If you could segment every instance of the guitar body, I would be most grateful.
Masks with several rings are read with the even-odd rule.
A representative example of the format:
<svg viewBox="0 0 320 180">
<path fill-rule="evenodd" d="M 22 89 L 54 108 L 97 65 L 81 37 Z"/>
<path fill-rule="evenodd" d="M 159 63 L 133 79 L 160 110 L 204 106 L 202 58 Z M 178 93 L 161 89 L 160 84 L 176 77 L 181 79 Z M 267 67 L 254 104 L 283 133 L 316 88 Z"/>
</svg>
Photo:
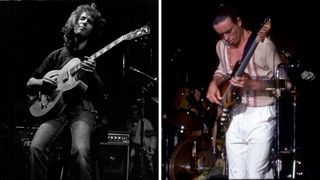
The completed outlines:
<svg viewBox="0 0 320 180">
<path fill-rule="evenodd" d="M 220 125 L 225 127 L 228 128 L 230 121 L 231 123 L 232 115 L 232 110 L 235 104 L 237 104 L 241 98 L 238 93 L 237 89 L 230 85 L 229 81 L 227 81 L 222 84 L 219 88 L 222 95 L 224 97 L 221 102 L 222 104 L 217 106 L 217 115 L 216 120 L 220 122 L 219 123 Z"/>
<path fill-rule="evenodd" d="M 40 92 L 40 97 L 31 104 L 30 109 L 31 114 L 35 117 L 39 117 L 43 116 L 47 114 L 60 114 L 66 106 L 65 100 L 65 96 L 75 96 L 83 93 L 87 90 L 87 85 L 78 79 L 78 71 L 81 66 L 81 60 L 77 58 L 73 58 L 60 70 L 54 70 L 49 72 L 44 76 L 56 79 L 57 85 L 55 89 L 49 92 Z"/>
<path fill-rule="evenodd" d="M 221 85 L 220 89 L 220 93 L 221 91 L 223 97 L 222 102 L 222 106 L 225 108 L 232 108 L 237 101 L 235 100 L 240 97 L 238 97 L 238 93 L 237 89 L 230 85 L 229 81 L 226 81 L 225 83 Z"/>
</svg>

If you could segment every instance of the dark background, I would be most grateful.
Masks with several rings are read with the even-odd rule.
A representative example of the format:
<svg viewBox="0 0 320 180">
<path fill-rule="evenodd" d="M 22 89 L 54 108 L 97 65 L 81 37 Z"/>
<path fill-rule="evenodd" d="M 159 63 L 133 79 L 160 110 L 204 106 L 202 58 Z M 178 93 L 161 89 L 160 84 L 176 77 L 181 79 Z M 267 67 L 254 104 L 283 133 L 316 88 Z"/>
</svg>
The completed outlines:
<svg viewBox="0 0 320 180">
<path fill-rule="evenodd" d="M 248 27 L 255 32 L 260 28 L 265 17 L 271 17 L 271 30 L 269 34 L 270 37 L 276 45 L 279 51 L 285 50 L 291 53 L 295 57 L 290 62 L 300 61 L 300 69 L 288 69 L 292 80 L 297 88 L 297 99 L 296 114 L 293 113 L 293 93 L 284 92 L 280 98 L 281 105 L 280 112 L 280 141 L 281 149 L 293 146 L 293 122 L 296 122 L 296 135 L 297 159 L 305 165 L 304 171 L 305 177 L 314 178 L 319 177 L 318 173 L 319 153 L 315 148 L 318 136 L 316 132 L 318 128 L 315 124 L 319 119 L 316 106 L 319 101 L 318 93 L 319 71 L 318 67 L 319 63 L 318 52 L 319 33 L 316 27 L 319 22 L 319 10 L 315 3 L 308 1 L 277 1 L 273 0 L 269 1 L 243 1 L 222 0 L 218 1 L 162 1 L 162 98 L 162 113 L 166 114 L 172 110 L 170 104 L 177 95 L 177 90 L 183 88 L 188 89 L 201 89 L 203 97 L 205 97 L 207 87 L 212 77 L 212 73 L 218 65 L 218 60 L 216 56 L 215 48 L 216 42 L 220 39 L 213 30 L 211 17 L 214 13 L 214 10 L 220 2 L 233 5 L 239 10 L 243 17 L 243 23 Z M 316 75 L 316 79 L 311 82 L 300 79 L 301 69 L 311 71 Z M 165 117 L 162 122 L 163 131 L 169 134 L 169 143 L 173 139 L 170 135 L 166 126 L 172 126 Z M 291 167 L 287 160 L 284 164 L 284 170 L 287 175 Z M 163 155 L 166 153 L 163 148 Z M 162 137 L 167 137 L 165 133 Z M 162 146 L 166 146 L 164 141 Z M 169 153 L 168 158 L 172 158 Z M 164 159 L 163 162 L 169 162 Z"/>
<path fill-rule="evenodd" d="M 204 95 L 213 71 L 218 63 L 215 53 L 215 44 L 218 39 L 211 26 L 211 17 L 217 4 L 223 2 L 234 4 L 243 12 L 245 23 L 253 30 L 257 30 L 265 17 L 270 16 L 272 20 L 270 36 L 279 49 L 287 50 L 303 62 L 305 68 L 316 74 L 316 80 L 311 82 L 304 81 L 300 79 L 295 80 L 298 89 L 296 122 L 297 126 L 297 144 L 299 148 L 299 158 L 310 173 L 312 178 L 318 177 L 317 170 L 319 158 L 316 142 L 318 142 L 317 125 L 319 118 L 317 112 L 319 72 L 317 67 L 319 63 L 318 50 L 319 34 L 318 30 L 319 18 L 319 11 L 315 1 L 309 1 L 285 2 L 273 0 L 269 1 L 201 1 L 163 0 L 162 5 L 162 40 L 162 58 L 160 62 L 162 66 L 162 105 L 163 113 L 166 113 L 168 105 L 177 88 L 183 87 L 202 88 Z M 52 50 L 62 46 L 62 34 L 60 30 L 75 7 L 85 1 L 29 1 L 10 1 L 0 2 L 0 23 L 1 81 L 2 85 L 1 132 L 0 150 L 1 154 L 1 166 L 5 167 L 4 171 L 16 169 L 13 165 L 22 156 L 12 156 L 12 132 L 14 126 L 21 124 L 30 124 L 31 119 L 28 113 L 25 85 L 31 72 Z M 147 24 L 151 27 L 151 34 L 145 39 L 141 39 L 120 44 L 102 56 L 100 68 L 102 69 L 104 79 L 110 88 L 111 105 L 108 111 L 110 127 L 116 129 L 121 126 L 126 108 L 140 97 L 140 90 L 143 85 L 150 82 L 148 78 L 127 69 L 122 69 L 122 61 L 125 56 L 127 67 L 133 66 L 154 77 L 158 75 L 158 8 L 156 0 L 113 0 L 105 2 L 101 0 L 96 2 L 107 20 L 105 36 L 102 40 L 102 47 L 108 44 L 120 36 Z M 290 145 L 292 141 L 292 132 L 293 116 L 291 104 L 292 96 L 285 98 L 285 102 L 282 112 L 285 118 L 281 118 L 281 132 L 284 146 Z M 157 97 L 157 86 L 153 86 L 147 94 L 147 115 L 157 128 L 158 121 L 156 109 L 158 105 L 149 97 Z M 19 171 L 9 171 L 0 175 L 14 174 L 18 175 Z"/>
<path fill-rule="evenodd" d="M 128 41 L 124 41 L 114 47 L 97 59 L 97 67 L 106 85 L 109 98 L 106 109 L 102 113 L 107 114 L 106 120 L 110 131 L 123 131 L 128 111 L 130 105 L 137 104 L 142 108 L 142 102 L 137 100 L 142 99 L 142 88 L 146 87 L 147 91 L 144 94 L 144 116 L 150 120 L 158 130 L 158 102 L 154 101 L 158 96 L 158 84 L 147 77 L 127 68 L 131 66 L 154 78 L 158 76 L 158 1 L 154 0 L 97 1 L 29 1 L 0 1 L 0 39 L 2 90 L 3 91 L 0 126 L 0 179 L 18 179 L 27 178 L 24 173 L 26 162 L 24 151 L 19 143 L 22 137 L 17 136 L 16 126 L 28 127 L 37 126 L 38 122 L 29 114 L 26 84 L 32 71 L 43 61 L 46 56 L 54 50 L 62 47 L 63 42 L 61 29 L 74 9 L 81 4 L 95 2 L 102 14 L 107 20 L 98 47 L 104 47 L 121 36 L 147 25 L 151 28 L 150 34 Z M 151 86 L 145 87 L 151 82 Z"/>
</svg>

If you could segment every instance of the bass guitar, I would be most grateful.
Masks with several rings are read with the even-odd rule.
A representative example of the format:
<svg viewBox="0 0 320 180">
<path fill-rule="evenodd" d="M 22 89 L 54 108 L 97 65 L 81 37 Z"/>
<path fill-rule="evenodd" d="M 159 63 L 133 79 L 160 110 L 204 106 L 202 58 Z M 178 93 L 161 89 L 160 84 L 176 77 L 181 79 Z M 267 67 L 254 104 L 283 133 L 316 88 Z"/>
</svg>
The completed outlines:
<svg viewBox="0 0 320 180">
<path fill-rule="evenodd" d="M 230 79 L 233 77 L 239 77 L 243 76 L 245 70 L 258 44 L 264 40 L 268 32 L 270 31 L 271 27 L 271 19 L 267 17 L 264 21 L 263 25 L 257 34 L 257 35 L 252 43 L 253 44 L 247 44 L 249 48 L 244 50 L 248 50 L 244 54 L 243 59 L 239 61 L 237 61 L 237 63 L 234 68 L 232 73 L 229 78 Z M 222 111 L 222 115 L 221 119 L 222 121 L 226 120 L 230 120 L 230 113 L 233 106 L 241 101 L 240 93 L 238 88 L 234 87 L 231 83 L 227 83 L 222 86 L 221 90 L 223 95 L 222 98 L 221 102 L 223 110 Z"/>
<path fill-rule="evenodd" d="M 29 109 L 32 116 L 36 117 L 40 117 L 49 114 L 53 113 L 57 114 L 61 113 L 67 104 L 65 101 L 64 95 L 69 94 L 80 94 L 85 92 L 88 86 L 82 81 L 78 78 L 78 73 L 81 68 L 81 60 L 78 58 L 72 58 L 62 69 L 50 71 L 44 76 L 53 78 L 54 77 L 57 83 L 53 90 L 39 91 L 39 93 L 36 97 L 31 99 L 31 105 Z M 125 40 L 130 40 L 150 33 L 150 29 L 148 26 L 144 26 L 139 29 L 135 30 L 123 35 L 95 53 L 88 57 L 88 61 L 94 61 L 100 56 L 118 44 Z"/>
</svg>

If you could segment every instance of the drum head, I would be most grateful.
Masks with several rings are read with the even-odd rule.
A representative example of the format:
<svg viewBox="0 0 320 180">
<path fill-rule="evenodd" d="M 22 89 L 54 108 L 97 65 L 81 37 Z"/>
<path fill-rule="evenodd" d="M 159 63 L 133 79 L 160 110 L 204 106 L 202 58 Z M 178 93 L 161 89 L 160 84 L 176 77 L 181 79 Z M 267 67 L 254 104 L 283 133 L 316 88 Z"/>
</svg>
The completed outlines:
<svg viewBox="0 0 320 180">
<path fill-rule="evenodd" d="M 213 147 L 212 149 L 211 141 L 210 137 L 206 135 L 201 135 L 203 136 L 191 137 L 183 141 L 176 146 L 171 156 L 169 164 L 169 176 L 171 180 L 176 180 L 193 179 L 205 173 L 208 174 L 213 168 L 219 156 L 218 155 L 217 150 L 215 154 Z M 196 158 L 192 158 L 192 150 L 194 145 L 194 141 L 196 141 Z"/>
</svg>

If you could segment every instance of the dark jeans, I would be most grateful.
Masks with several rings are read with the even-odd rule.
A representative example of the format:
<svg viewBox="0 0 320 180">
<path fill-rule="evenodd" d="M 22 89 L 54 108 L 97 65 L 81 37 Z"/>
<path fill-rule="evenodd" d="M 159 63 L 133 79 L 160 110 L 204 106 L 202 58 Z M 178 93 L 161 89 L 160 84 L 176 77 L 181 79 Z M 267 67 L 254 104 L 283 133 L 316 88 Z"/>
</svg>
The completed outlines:
<svg viewBox="0 0 320 180">
<path fill-rule="evenodd" d="M 64 130 L 69 130 L 71 135 L 71 151 L 68 168 L 69 170 L 68 174 L 70 179 L 79 180 L 89 180 L 93 179 L 94 170 L 92 161 L 91 150 L 91 139 L 94 129 L 94 122 L 93 105 L 86 101 L 79 101 L 79 102 L 68 105 L 61 116 L 44 122 L 39 127 L 33 138 L 30 148 L 30 153 L 31 173 L 30 171 L 31 180 L 48 180 L 48 172 L 50 165 L 50 148 L 59 136 Z"/>
</svg>

